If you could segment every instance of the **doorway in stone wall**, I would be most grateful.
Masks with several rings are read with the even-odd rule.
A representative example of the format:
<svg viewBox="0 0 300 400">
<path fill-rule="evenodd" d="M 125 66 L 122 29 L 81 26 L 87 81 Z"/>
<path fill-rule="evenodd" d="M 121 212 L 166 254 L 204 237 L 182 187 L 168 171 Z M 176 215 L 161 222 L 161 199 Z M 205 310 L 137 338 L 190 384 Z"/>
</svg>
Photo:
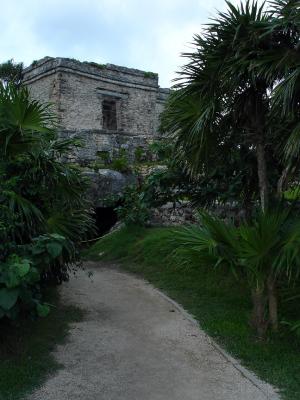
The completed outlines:
<svg viewBox="0 0 300 400">
<path fill-rule="evenodd" d="M 97 237 L 103 236 L 104 235 L 109 232 L 112 227 L 116 224 L 118 220 L 118 216 L 116 211 L 114 207 L 99 207 L 95 208 L 95 217 L 96 233 Z"/>
<path fill-rule="evenodd" d="M 112 100 L 104 99 L 102 103 L 102 107 L 103 125 L 103 129 L 108 130 L 117 130 L 117 105 L 116 100 Z"/>
</svg>

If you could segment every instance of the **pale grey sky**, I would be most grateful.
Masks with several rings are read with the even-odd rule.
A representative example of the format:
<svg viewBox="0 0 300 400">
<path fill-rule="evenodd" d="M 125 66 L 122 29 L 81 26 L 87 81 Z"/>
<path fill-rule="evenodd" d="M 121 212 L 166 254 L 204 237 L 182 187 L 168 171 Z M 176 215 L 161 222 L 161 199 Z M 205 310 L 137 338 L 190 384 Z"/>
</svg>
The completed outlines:
<svg viewBox="0 0 300 400">
<path fill-rule="evenodd" d="M 193 34 L 201 31 L 201 25 L 207 23 L 210 17 L 214 16 L 215 9 L 225 9 L 225 0 L 90 0 L 13 0 L 7 1 L 1 0 L 1 9 L 0 22 L 1 30 L 0 53 L 0 62 L 13 58 L 16 62 L 23 61 L 27 66 L 34 60 L 47 56 L 57 56 L 74 58 L 84 61 L 92 61 L 102 63 L 112 63 L 159 73 L 161 87 L 169 87 L 175 72 L 184 61 L 180 58 L 180 53 L 188 50 Z"/>
</svg>

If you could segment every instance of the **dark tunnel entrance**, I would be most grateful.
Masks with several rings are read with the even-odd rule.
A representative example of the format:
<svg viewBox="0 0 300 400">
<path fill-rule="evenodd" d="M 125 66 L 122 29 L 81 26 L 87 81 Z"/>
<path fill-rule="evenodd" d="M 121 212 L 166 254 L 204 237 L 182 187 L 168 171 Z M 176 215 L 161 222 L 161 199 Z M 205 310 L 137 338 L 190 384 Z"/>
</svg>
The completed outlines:
<svg viewBox="0 0 300 400">
<path fill-rule="evenodd" d="M 108 232 L 115 225 L 118 220 L 117 212 L 115 211 L 114 207 L 99 207 L 95 208 L 95 215 L 96 233 L 98 237 L 102 236 Z"/>
</svg>

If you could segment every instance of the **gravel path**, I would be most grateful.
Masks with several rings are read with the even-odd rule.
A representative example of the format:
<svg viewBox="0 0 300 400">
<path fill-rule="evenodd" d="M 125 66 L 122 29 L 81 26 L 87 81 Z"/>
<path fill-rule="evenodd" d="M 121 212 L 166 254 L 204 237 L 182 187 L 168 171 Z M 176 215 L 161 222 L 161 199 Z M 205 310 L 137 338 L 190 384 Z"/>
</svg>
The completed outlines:
<svg viewBox="0 0 300 400">
<path fill-rule="evenodd" d="M 99 264 L 90 266 L 93 272 L 91 280 L 86 273 L 81 273 L 61 288 L 64 301 L 75 304 L 87 311 L 84 321 L 72 325 L 68 342 L 58 347 L 55 356 L 64 367 L 53 376 L 39 389 L 30 396 L 30 400 L 194 400 L 251 400 L 280 399 L 271 386 L 261 382 L 218 348 L 180 307 L 147 283 L 128 274 L 119 271 L 113 266 L 104 266 Z"/>
</svg>

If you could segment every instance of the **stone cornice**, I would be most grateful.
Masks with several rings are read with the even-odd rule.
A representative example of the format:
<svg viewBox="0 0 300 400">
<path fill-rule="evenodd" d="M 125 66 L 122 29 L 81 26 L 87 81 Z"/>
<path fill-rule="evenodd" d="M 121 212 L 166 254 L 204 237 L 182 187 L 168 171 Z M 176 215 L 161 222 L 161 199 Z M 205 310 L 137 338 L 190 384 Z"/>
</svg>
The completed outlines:
<svg viewBox="0 0 300 400">
<path fill-rule="evenodd" d="M 150 138 L 148 137 L 152 135 L 142 135 L 139 133 L 129 132 L 122 130 L 115 130 L 93 129 L 79 129 L 73 130 L 75 129 L 58 128 L 58 132 L 59 131 L 61 135 L 66 135 L 66 137 L 74 137 L 78 136 L 78 137 L 82 136 L 85 137 L 89 135 L 106 135 L 114 137 L 115 136 L 135 137 L 146 138 Z"/>
<path fill-rule="evenodd" d="M 53 58 L 47 57 L 38 61 L 33 65 L 25 69 L 23 83 L 29 84 L 44 77 L 61 72 L 66 72 L 87 77 L 92 79 L 109 83 L 113 83 L 127 87 L 136 88 L 151 91 L 157 91 L 160 89 L 158 85 L 158 79 L 157 75 L 134 69 L 109 64 L 96 66 L 97 64 L 81 62 L 74 60 L 63 58 Z"/>
</svg>

